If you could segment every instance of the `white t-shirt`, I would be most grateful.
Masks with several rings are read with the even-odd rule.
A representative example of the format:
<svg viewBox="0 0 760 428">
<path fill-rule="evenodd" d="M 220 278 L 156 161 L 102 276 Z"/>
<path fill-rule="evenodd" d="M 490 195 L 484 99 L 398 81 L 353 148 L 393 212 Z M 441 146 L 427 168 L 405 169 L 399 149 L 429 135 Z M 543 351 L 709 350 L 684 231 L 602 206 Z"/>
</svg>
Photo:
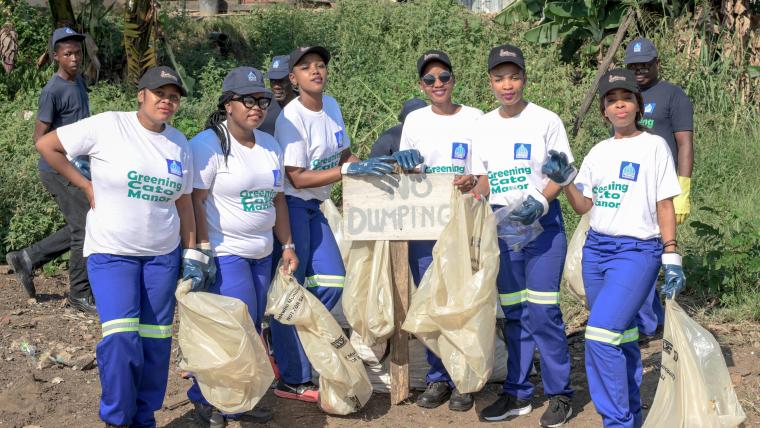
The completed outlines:
<svg viewBox="0 0 760 428">
<path fill-rule="evenodd" d="M 442 115 L 434 113 L 431 106 L 413 111 L 405 119 L 402 131 L 399 150 L 417 149 L 424 158 L 425 173 L 444 173 L 469 174 L 472 169 L 472 147 L 471 136 L 474 120 L 484 114 L 478 109 L 463 105 L 455 115 Z"/>
<path fill-rule="evenodd" d="M 659 237 L 660 233 L 657 217 L 656 202 L 676 196 L 681 192 L 670 151 L 665 140 L 658 136 L 644 132 L 635 137 L 620 139 L 610 138 L 595 145 L 584 159 L 575 181 L 576 186 L 581 190 L 585 197 L 592 199 L 594 204 L 590 212 L 590 225 L 593 230 L 602 234 L 613 236 L 628 236 L 644 240 Z"/>
<path fill-rule="evenodd" d="M 226 165 L 219 140 L 213 130 L 207 129 L 195 136 L 190 142 L 194 163 L 194 188 L 210 190 L 204 204 L 207 219 L 208 235 L 215 256 L 233 255 L 253 259 L 264 258 L 272 252 L 273 240 L 272 230 L 276 216 L 273 200 L 276 194 L 283 189 L 282 151 L 275 139 L 264 131 L 254 130 L 255 146 L 248 148 L 239 143 L 230 135 L 230 151 Z"/>
<path fill-rule="evenodd" d="M 542 173 L 541 169 L 547 158 L 549 150 L 565 153 L 570 161 L 574 160 L 562 121 L 559 116 L 549 110 L 529 102 L 519 115 L 509 118 L 501 117 L 498 108 L 480 117 L 475 123 L 475 130 L 473 138 L 473 175 L 488 175 L 490 187 L 490 204 L 507 206 L 515 200 L 521 200 L 523 193 L 533 188 L 543 192 L 550 179 Z"/>
<path fill-rule="evenodd" d="M 283 149 L 284 157 L 284 166 L 299 167 L 308 170 L 325 170 L 338 166 L 342 152 L 350 147 L 350 141 L 346 131 L 340 108 L 336 100 L 330 96 L 323 94 L 323 109 L 318 112 L 311 111 L 302 105 L 299 98 L 288 103 L 278 118 L 275 127 L 275 138 Z M 314 188 L 296 189 L 286 176 L 285 185 L 285 194 L 297 197 L 305 200 L 316 199 L 322 201 L 329 198 L 333 184 Z"/>
<path fill-rule="evenodd" d="M 84 255 L 99 253 L 133 256 L 153 256 L 167 254 L 176 249 L 180 242 L 180 219 L 174 203 L 182 195 L 192 192 L 192 156 L 187 140 L 183 134 L 167 124 L 162 133 L 150 132 L 139 123 L 136 112 L 106 112 L 57 129 L 57 134 L 67 154 L 74 156 L 89 155 L 95 203 L 95 208 L 87 213 Z"/>
</svg>

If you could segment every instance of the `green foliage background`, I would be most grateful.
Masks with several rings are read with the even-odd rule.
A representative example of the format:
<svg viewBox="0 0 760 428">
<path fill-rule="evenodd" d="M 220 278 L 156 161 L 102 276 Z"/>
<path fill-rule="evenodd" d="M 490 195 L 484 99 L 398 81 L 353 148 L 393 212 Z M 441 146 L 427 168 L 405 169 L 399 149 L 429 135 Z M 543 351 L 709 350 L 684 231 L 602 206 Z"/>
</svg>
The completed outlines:
<svg viewBox="0 0 760 428">
<path fill-rule="evenodd" d="M 403 4 L 366 0 L 342 0 L 329 11 L 267 6 L 242 16 L 200 20 L 180 15 L 161 15 L 162 29 L 178 61 L 195 81 L 193 95 L 184 100 L 173 124 L 190 138 L 200 131 L 220 92 L 221 80 L 228 70 L 239 65 L 252 65 L 265 70 L 272 56 L 289 52 L 295 45 L 322 44 L 331 51 L 328 90 L 341 104 L 355 153 L 365 157 L 378 134 L 395 123 L 402 101 L 420 95 L 415 76 L 415 61 L 426 49 L 439 48 L 450 53 L 456 78 L 455 101 L 488 111 L 498 106 L 487 85 L 486 59 L 489 48 L 507 41 L 522 47 L 527 59 L 528 80 L 526 98 L 559 114 L 568 128 L 594 76 L 596 65 L 582 58 L 570 63 L 560 62 L 560 46 L 528 43 L 521 36 L 529 26 L 518 22 L 506 28 L 487 17 L 470 13 L 450 0 L 421 0 Z M 692 59 L 677 50 L 678 33 L 669 22 L 654 17 L 646 35 L 654 39 L 661 53 L 663 77 L 683 87 L 695 105 L 695 164 L 692 195 L 692 217 L 678 232 L 686 258 L 690 293 L 701 298 L 720 298 L 724 318 L 760 320 L 760 181 L 756 163 L 760 156 L 760 107 L 743 101 L 733 91 L 740 72 L 719 59 Z M 38 181 L 31 137 L 38 93 L 53 67 L 39 72 L 25 63 L 9 77 L 0 78 L 0 251 L 22 248 L 63 224 L 55 205 Z M 134 89 L 103 81 L 91 88 L 90 99 L 93 113 L 111 110 L 135 110 Z M 579 161 L 594 144 L 608 136 L 608 129 L 593 106 L 578 136 L 570 141 Z M 51 28 L 44 26 L 19 25 L 22 59 L 39 55 Z M 231 53 L 225 57 L 210 43 L 208 36 L 213 30 L 229 34 Z M 23 7 L 17 23 L 36 14 L 36 22 L 47 23 L 45 12 Z M 569 233 L 579 220 L 562 200 Z M 628 40 L 638 35 L 628 33 Z"/>
</svg>

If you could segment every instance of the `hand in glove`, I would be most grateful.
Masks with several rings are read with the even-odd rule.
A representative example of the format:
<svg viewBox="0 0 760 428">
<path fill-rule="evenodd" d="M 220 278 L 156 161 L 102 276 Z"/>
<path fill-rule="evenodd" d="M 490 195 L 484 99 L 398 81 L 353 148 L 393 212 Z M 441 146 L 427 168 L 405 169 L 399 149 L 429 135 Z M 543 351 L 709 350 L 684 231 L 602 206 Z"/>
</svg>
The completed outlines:
<svg viewBox="0 0 760 428">
<path fill-rule="evenodd" d="M 661 293 L 669 299 L 674 298 L 679 292 L 685 288 L 685 281 L 686 279 L 682 267 L 682 260 L 680 255 L 676 253 L 664 253 L 662 256 L 662 265 L 664 272 L 664 282 L 661 287 Z"/>
<path fill-rule="evenodd" d="M 548 202 L 541 192 L 534 190 L 529 194 L 520 207 L 512 211 L 508 216 L 509 220 L 519 222 L 525 225 L 529 225 L 533 223 L 546 213 L 548 210 Z"/>
<path fill-rule="evenodd" d="M 690 177 L 679 176 L 678 179 L 681 189 L 681 193 L 673 199 L 674 206 L 677 224 L 683 224 L 686 218 L 690 213 L 690 184 L 691 180 Z"/>
<path fill-rule="evenodd" d="M 347 163 L 343 164 L 341 171 L 342 175 L 373 175 L 379 177 L 393 172 L 394 168 L 392 164 L 397 161 L 391 156 L 378 156 L 380 157 L 371 158 L 365 161 Z"/>
<path fill-rule="evenodd" d="M 88 180 L 91 180 L 90 164 L 89 159 L 75 158 L 71 162 L 74 167 Z"/>
<path fill-rule="evenodd" d="M 561 186 L 565 186 L 571 183 L 577 174 L 577 169 L 571 165 L 566 154 L 551 150 L 548 152 L 549 156 L 542 167 L 542 172 L 550 178 L 554 182 Z"/>
<path fill-rule="evenodd" d="M 205 291 L 208 287 L 205 280 L 205 276 L 204 272 L 208 269 L 209 258 L 200 251 L 193 249 L 185 249 L 182 254 L 182 280 L 190 279 L 192 280 L 191 291 Z"/>
<path fill-rule="evenodd" d="M 393 153 L 392 156 L 403 170 L 410 170 L 414 168 L 425 161 L 423 157 L 418 150 L 414 149 L 410 149 L 408 150 L 403 150 Z"/>
<path fill-rule="evenodd" d="M 211 246 L 209 242 L 205 242 L 197 245 L 196 248 L 199 251 L 209 259 L 204 272 L 205 278 L 205 282 L 204 289 L 207 289 L 213 285 L 216 281 L 217 267 L 213 256 L 213 252 Z"/>
</svg>

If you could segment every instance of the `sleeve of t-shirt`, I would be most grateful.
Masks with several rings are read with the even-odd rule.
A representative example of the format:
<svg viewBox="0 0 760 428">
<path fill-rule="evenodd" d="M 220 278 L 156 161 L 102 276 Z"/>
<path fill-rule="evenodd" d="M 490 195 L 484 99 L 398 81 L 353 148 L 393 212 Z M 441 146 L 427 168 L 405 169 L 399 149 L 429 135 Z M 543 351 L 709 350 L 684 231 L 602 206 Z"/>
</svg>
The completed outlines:
<svg viewBox="0 0 760 428">
<path fill-rule="evenodd" d="M 336 121 L 340 126 L 343 130 L 342 137 L 342 143 L 339 147 L 350 148 L 350 138 L 347 130 L 342 115 L 342 111 L 336 101 L 335 103 L 335 109 Z"/>
<path fill-rule="evenodd" d="M 186 149 L 184 150 L 183 157 L 183 194 L 188 194 L 192 193 L 193 189 L 194 171 L 194 159 L 193 154 L 187 142 L 185 145 Z"/>
<path fill-rule="evenodd" d="M 216 152 L 212 150 L 208 141 L 209 132 L 205 131 L 194 137 L 190 142 L 190 146 L 192 150 L 193 166 L 193 180 L 192 187 L 199 189 L 209 189 L 212 185 L 216 176 L 217 170 L 217 159 Z"/>
<path fill-rule="evenodd" d="M 105 144 L 114 138 L 98 138 L 98 134 L 102 131 L 111 134 L 115 128 L 114 124 L 115 118 L 113 112 L 105 112 L 79 121 L 56 129 L 57 135 L 69 157 L 74 157 L 86 155 L 90 156 L 98 154 L 98 144 Z"/>
<path fill-rule="evenodd" d="M 679 184 L 673 159 L 669 147 L 663 139 L 659 138 L 655 151 L 655 158 L 657 174 L 657 179 L 656 200 L 659 201 L 679 195 L 682 192 Z"/>
<path fill-rule="evenodd" d="M 483 142 L 477 129 L 478 122 L 476 120 L 471 131 L 471 175 L 487 175 L 488 163 L 483 153 Z"/>
<path fill-rule="evenodd" d="M 417 148 L 416 147 L 412 138 L 411 137 L 413 124 L 409 123 L 412 121 L 406 120 L 402 128 L 401 136 L 399 146 L 399 151 L 413 149 Z"/>
<path fill-rule="evenodd" d="M 283 151 L 283 162 L 284 166 L 304 168 L 308 168 L 309 164 L 306 140 L 304 138 L 298 126 L 286 114 L 281 114 L 277 120 L 275 130 L 275 137 L 279 143 Z"/>
<path fill-rule="evenodd" d="M 590 152 L 583 161 L 574 182 L 575 185 L 582 194 L 589 199 L 593 199 L 592 184 L 592 162 L 590 158 L 592 152 Z"/>
<path fill-rule="evenodd" d="M 53 94 L 48 90 L 44 89 L 40 95 L 39 100 L 39 105 L 37 115 L 37 119 L 41 121 L 49 124 L 53 122 L 55 115 L 56 108 L 55 103 L 55 98 Z"/>
<path fill-rule="evenodd" d="M 574 162 L 574 158 L 572 154 L 564 125 L 562 121 L 558 116 L 555 115 L 551 121 L 547 131 L 546 142 L 547 151 L 552 150 L 566 154 L 570 163 Z"/>
<path fill-rule="evenodd" d="M 279 192 L 283 192 L 284 190 L 284 175 L 283 154 L 281 151 L 277 151 L 277 158 L 280 171 L 279 176 L 278 185 L 277 185 L 275 190 Z"/>
<path fill-rule="evenodd" d="M 676 87 L 674 91 L 670 107 L 671 111 L 671 123 L 673 132 L 686 131 L 693 131 L 693 107 L 691 101 L 681 88 Z"/>
</svg>

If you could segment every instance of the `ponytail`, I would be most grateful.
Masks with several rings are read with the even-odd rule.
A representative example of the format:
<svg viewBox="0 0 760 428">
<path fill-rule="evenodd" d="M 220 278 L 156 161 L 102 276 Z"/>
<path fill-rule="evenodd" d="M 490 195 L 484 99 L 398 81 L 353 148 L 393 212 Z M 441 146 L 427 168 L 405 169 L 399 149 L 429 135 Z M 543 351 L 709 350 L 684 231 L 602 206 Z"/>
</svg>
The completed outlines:
<svg viewBox="0 0 760 428">
<path fill-rule="evenodd" d="M 227 164 L 227 160 L 231 149 L 230 142 L 231 140 L 229 130 L 223 123 L 227 118 L 227 114 L 225 105 L 231 101 L 234 95 L 232 92 L 223 92 L 219 99 L 217 106 L 217 110 L 210 114 L 205 125 L 205 129 L 209 129 L 213 130 L 219 140 L 222 151 L 224 156 L 225 164 Z"/>
</svg>

